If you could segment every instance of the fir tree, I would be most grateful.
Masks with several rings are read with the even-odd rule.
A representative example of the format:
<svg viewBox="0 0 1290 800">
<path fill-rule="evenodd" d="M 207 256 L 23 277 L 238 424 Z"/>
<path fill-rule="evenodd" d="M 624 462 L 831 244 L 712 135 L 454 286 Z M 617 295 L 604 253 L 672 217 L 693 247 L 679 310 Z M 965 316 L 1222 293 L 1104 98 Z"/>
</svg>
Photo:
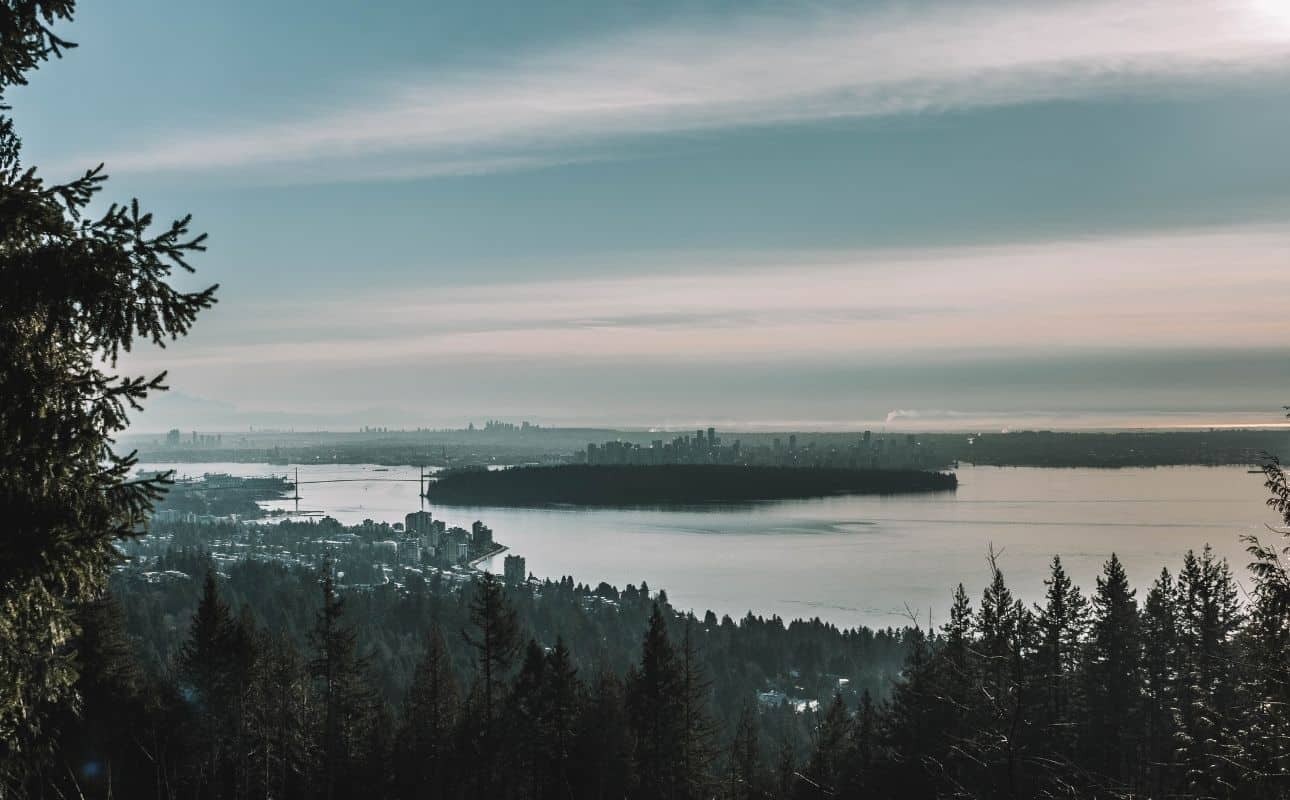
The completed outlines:
<svg viewBox="0 0 1290 800">
<path fill-rule="evenodd" d="M 117 356 L 140 342 L 159 346 L 186 333 L 200 311 L 212 304 L 214 288 L 194 293 L 179 292 L 169 284 L 173 270 L 190 270 L 187 258 L 203 248 L 204 236 L 191 236 L 187 217 L 159 230 L 137 202 L 111 206 L 93 218 L 84 215 L 105 180 L 100 165 L 67 184 L 48 184 L 21 157 L 21 145 L 11 116 L 0 114 L 0 320 L 0 506 L 4 510 L 6 530 L 0 549 L 0 782 L 20 783 L 26 770 L 46 756 L 53 738 L 42 723 L 71 698 L 76 672 L 71 646 L 76 605 L 99 597 L 121 555 L 115 544 L 144 532 L 150 506 L 164 488 L 164 479 L 132 479 L 134 457 L 115 453 L 112 440 L 152 391 L 163 389 L 164 374 L 149 378 L 116 374 Z M 73 0 L 13 0 L 0 5 L 0 113 L 8 88 L 26 84 L 29 72 L 73 46 L 53 31 L 72 18 Z"/>
<path fill-rule="evenodd" d="M 1141 644 L 1138 628 L 1139 619 L 1135 593 L 1117 556 L 1113 553 L 1098 578 L 1093 603 L 1092 635 L 1088 654 L 1087 675 L 1089 748 L 1094 769 L 1111 780 L 1113 786 L 1124 786 L 1132 777 L 1132 767 L 1140 757 L 1140 743 L 1136 732 L 1141 729 L 1139 714 L 1141 710 Z"/>
<path fill-rule="evenodd" d="M 741 710 L 730 747 L 728 763 L 728 779 L 727 796 L 733 800 L 751 800 L 765 796 L 764 781 L 762 773 L 758 718 L 756 708 L 751 702 L 746 702 Z"/>
<path fill-rule="evenodd" d="M 809 781 L 807 795 L 825 797 L 837 795 L 842 785 L 853 754 L 852 718 L 842 696 L 837 693 L 817 724 L 814 748 L 805 772 Z"/>
<path fill-rule="evenodd" d="M 775 796 L 781 798 L 789 798 L 793 796 L 799 783 L 799 774 L 797 770 L 797 759 L 791 742 L 786 739 L 781 742 L 777 755 L 775 765 Z"/>
<path fill-rule="evenodd" d="M 478 687 L 485 724 L 490 726 L 497 715 L 497 703 L 510 672 L 520 643 L 518 622 L 514 611 L 506 600 L 503 583 L 490 573 L 485 572 L 474 584 L 474 594 L 470 607 L 470 619 L 475 631 L 463 631 L 464 640 L 476 653 Z"/>
<path fill-rule="evenodd" d="M 635 769 L 639 797 L 649 800 L 656 798 L 671 800 L 683 797 L 681 789 L 688 778 L 681 772 L 685 757 L 682 745 L 685 734 L 685 718 L 681 700 L 685 687 L 678 656 L 668 636 L 666 620 L 657 602 L 653 607 L 644 639 L 640 664 L 628 676 L 628 707 L 635 743 Z"/>
<path fill-rule="evenodd" d="M 861 695 L 859 706 L 855 716 L 852 728 L 854 742 L 851 747 L 852 758 L 848 766 L 844 784 L 847 795 L 853 797 L 868 797 L 881 785 L 878 767 L 882 755 L 880 750 L 879 733 L 880 718 L 879 711 L 869 691 L 865 690 Z"/>
<path fill-rule="evenodd" d="M 972 760 L 963 758 L 979 728 L 981 703 L 979 654 L 976 649 L 973 636 L 974 624 L 973 612 L 964 586 L 960 582 L 954 593 L 948 621 L 942 632 L 942 645 L 935 667 L 937 674 L 933 691 L 939 701 L 941 725 L 945 742 L 946 757 L 943 762 L 943 778 L 949 787 L 960 787 L 974 768 Z"/>
<path fill-rule="evenodd" d="M 265 797 L 282 798 L 303 796 L 307 789 L 312 767 L 316 760 L 315 743 L 312 734 L 315 723 L 316 709 L 310 689 L 306 666 L 291 639 L 282 633 L 264 638 L 261 657 L 256 661 L 248 693 L 249 725 L 251 746 L 248 762 L 253 778 L 251 795 Z"/>
<path fill-rule="evenodd" d="M 506 705 L 505 743 L 508 755 L 501 767 L 505 774 L 504 785 L 514 797 L 535 799 L 541 795 L 542 771 L 543 704 L 546 687 L 546 660 L 544 652 L 534 639 L 529 639 L 522 662 Z"/>
<path fill-rule="evenodd" d="M 322 601 L 311 637 L 314 649 L 310 670 L 316 684 L 321 714 L 320 746 L 322 794 L 327 798 L 352 796 L 362 789 L 371 789 L 370 783 L 365 785 L 373 754 L 371 746 L 374 723 L 374 699 L 364 677 L 366 662 L 358 655 L 356 634 L 343 620 L 343 600 L 336 592 L 330 565 L 325 565 L 320 582 Z"/>
<path fill-rule="evenodd" d="M 579 716 L 575 743 L 577 775 L 574 781 L 577 790 L 574 796 L 600 800 L 617 800 L 627 796 L 634 783 L 633 758 L 634 754 L 633 719 L 627 714 L 627 701 L 623 684 L 614 673 L 602 668 L 591 688 L 589 696 Z"/>
<path fill-rule="evenodd" d="M 1233 783 L 1233 767 L 1228 751 L 1234 744 L 1228 714 L 1234 707 L 1238 674 L 1234 662 L 1236 633 L 1241 621 L 1241 612 L 1235 586 L 1226 562 L 1216 558 L 1208 545 L 1199 557 L 1189 550 L 1178 578 L 1178 611 L 1179 677 L 1177 694 L 1178 742 L 1189 789 L 1200 793 L 1228 791 Z"/>
<path fill-rule="evenodd" d="M 451 795 L 453 785 L 454 755 L 451 745 L 460 710 L 460 694 L 441 628 L 436 624 L 429 630 L 423 655 L 417 665 L 405 703 L 402 732 L 401 782 L 406 795 L 440 800 Z"/>
<path fill-rule="evenodd" d="M 1045 582 L 1046 592 L 1044 605 L 1035 605 L 1038 642 L 1035 655 L 1041 707 L 1036 722 L 1049 755 L 1067 761 L 1072 760 L 1077 736 L 1077 719 L 1082 716 L 1078 676 L 1087 621 L 1087 601 L 1065 572 L 1059 556 L 1053 556 L 1050 576 Z"/>
<path fill-rule="evenodd" d="M 1177 782 L 1175 762 L 1175 718 L 1172 712 L 1177 702 L 1178 658 L 1176 588 L 1168 569 L 1163 569 L 1144 600 L 1140 626 L 1142 642 L 1143 756 L 1139 769 L 1141 786 L 1154 797 L 1164 794 Z"/>
<path fill-rule="evenodd" d="M 1241 725 L 1248 746 L 1232 754 L 1241 766 L 1241 778 L 1251 796 L 1273 797 L 1290 789 L 1290 625 L 1290 483 L 1277 458 L 1270 457 L 1264 467 L 1265 485 L 1269 492 L 1268 505 L 1281 517 L 1285 527 L 1279 532 L 1280 544 L 1267 543 L 1254 536 L 1244 537 L 1251 559 L 1249 569 L 1254 581 L 1245 643 L 1240 697 Z"/>
<path fill-rule="evenodd" d="M 715 740 L 716 730 L 709 712 L 708 701 L 712 686 L 706 677 L 693 637 L 695 624 L 693 615 L 687 615 L 685 619 L 680 660 L 680 697 L 682 721 L 681 762 L 682 786 L 678 797 L 695 799 L 710 796 L 712 779 L 711 768 L 716 752 Z"/>
<path fill-rule="evenodd" d="M 64 796 L 75 796 L 78 790 L 88 796 L 136 796 L 151 790 L 151 765 L 142 749 L 135 744 L 148 712 L 145 696 L 152 686 L 139 664 L 127 635 L 121 607 L 113 595 L 107 595 L 78 609 L 76 623 L 82 632 L 77 641 L 76 663 L 79 676 L 76 688 L 80 708 L 64 710 L 59 726 L 58 756 L 67 766 L 75 765 L 70 776 L 64 771 L 50 766 L 40 779 L 53 788 L 69 777 L 75 782 L 60 789 Z"/>
<path fill-rule="evenodd" d="M 981 690 L 984 703 L 981 728 L 972 757 L 986 766 L 987 781 L 992 791 L 1011 797 L 1022 796 L 1028 789 L 1026 765 L 1029 747 L 1034 744 L 1029 729 L 1030 690 L 1032 682 L 1027 666 L 1034 633 L 1032 616 L 1021 602 L 1013 597 L 998 566 L 996 554 L 992 550 L 989 560 L 992 576 L 991 583 L 984 592 L 977 618 L 978 638 L 982 664 Z"/>
<path fill-rule="evenodd" d="M 555 645 L 546 656 L 545 673 L 546 677 L 540 722 L 541 750 L 544 777 L 542 796 L 547 797 L 570 797 L 573 793 L 573 775 L 576 769 L 575 754 L 577 727 L 583 692 L 571 655 L 562 638 L 558 637 Z"/>
<path fill-rule="evenodd" d="M 475 654 L 476 677 L 471 696 L 474 711 L 466 715 L 464 722 L 464 739 L 471 755 L 477 760 L 478 768 L 473 776 L 478 794 L 491 792 L 498 777 L 496 754 L 500 746 L 499 716 L 506 686 L 520 642 L 520 630 L 515 612 L 506 599 L 502 582 L 486 571 L 473 585 L 473 594 L 468 614 L 474 630 L 463 630 L 463 637 Z"/>
<path fill-rule="evenodd" d="M 220 596 L 214 572 L 208 571 L 203 584 L 203 591 L 191 624 L 189 636 L 180 653 L 178 664 L 181 687 L 190 699 L 195 738 L 203 755 L 195 780 L 205 794 L 218 797 L 224 793 L 228 755 L 225 751 L 232 745 L 234 718 L 233 710 L 237 686 L 233 650 L 234 622 L 228 607 Z"/>
<path fill-rule="evenodd" d="M 948 749 L 942 745 L 953 734 L 942 722 L 942 699 L 938 662 L 926 634 L 920 628 L 912 628 L 905 633 L 909 653 L 903 671 L 893 690 L 883 727 L 882 737 L 884 748 L 892 754 L 890 768 L 892 782 L 906 788 L 910 796 L 922 797 L 931 794 L 947 772 Z M 974 753 L 979 747 L 975 734 L 971 739 L 955 743 L 960 752 Z"/>
</svg>

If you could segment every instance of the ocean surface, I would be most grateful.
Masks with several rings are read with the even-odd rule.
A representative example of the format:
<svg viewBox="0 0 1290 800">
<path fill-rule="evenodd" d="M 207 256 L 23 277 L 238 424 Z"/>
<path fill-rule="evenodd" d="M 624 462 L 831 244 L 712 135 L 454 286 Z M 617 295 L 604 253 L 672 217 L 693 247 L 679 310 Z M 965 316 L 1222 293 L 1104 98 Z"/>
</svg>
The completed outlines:
<svg viewBox="0 0 1290 800">
<path fill-rule="evenodd" d="M 1277 520 L 1265 506 L 1261 478 L 1242 467 L 1176 467 L 1115 470 L 963 467 L 957 492 L 889 497 L 856 496 L 684 510 L 544 510 L 424 506 L 449 524 L 466 526 L 477 518 L 494 528 L 496 539 L 527 559 L 528 571 L 540 577 L 572 576 L 581 583 L 648 583 L 652 590 L 665 589 L 674 606 L 740 617 L 748 612 L 792 618 L 816 616 L 841 626 L 905 624 L 911 611 L 939 626 L 945 619 L 952 588 L 961 581 L 975 600 L 989 578 L 987 556 L 992 546 L 1012 590 L 1027 601 L 1041 598 L 1049 560 L 1058 553 L 1078 585 L 1091 592 L 1095 576 L 1112 551 L 1119 555 L 1141 595 L 1164 566 L 1175 572 L 1185 550 L 1209 545 L 1232 562 L 1244 585 L 1247 559 L 1240 536 L 1247 533 L 1270 535 L 1264 526 Z M 349 525 L 368 519 L 395 522 L 419 507 L 417 468 L 362 465 L 300 465 L 300 510 L 326 513 Z M 295 466 L 207 463 L 141 466 L 176 469 L 180 476 L 216 472 L 247 475 L 294 474 Z M 295 510 L 294 501 L 279 501 L 265 506 Z M 480 566 L 501 572 L 501 557 Z"/>
</svg>

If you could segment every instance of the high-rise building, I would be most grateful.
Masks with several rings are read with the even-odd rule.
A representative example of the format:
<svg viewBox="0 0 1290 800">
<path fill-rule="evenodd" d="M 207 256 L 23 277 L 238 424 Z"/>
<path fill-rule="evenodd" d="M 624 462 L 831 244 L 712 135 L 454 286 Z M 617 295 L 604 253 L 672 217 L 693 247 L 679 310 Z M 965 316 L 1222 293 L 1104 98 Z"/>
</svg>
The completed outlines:
<svg viewBox="0 0 1290 800">
<path fill-rule="evenodd" d="M 430 532 L 432 521 L 432 513 L 422 510 L 405 515 L 405 532 L 412 534 L 424 534 Z"/>
<path fill-rule="evenodd" d="M 493 542 L 493 530 L 480 521 L 476 520 L 472 525 L 472 540 L 477 546 L 482 545 L 491 546 Z"/>
<path fill-rule="evenodd" d="M 527 577 L 526 563 L 524 557 L 512 554 L 506 556 L 504 560 L 504 579 L 508 584 L 517 585 L 524 582 Z"/>
</svg>

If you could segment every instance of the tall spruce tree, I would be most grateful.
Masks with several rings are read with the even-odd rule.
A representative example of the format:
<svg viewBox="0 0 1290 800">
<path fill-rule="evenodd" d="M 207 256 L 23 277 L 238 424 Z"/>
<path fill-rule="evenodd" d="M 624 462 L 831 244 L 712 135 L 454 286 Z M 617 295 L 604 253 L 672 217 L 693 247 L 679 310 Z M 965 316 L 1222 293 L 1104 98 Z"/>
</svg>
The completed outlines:
<svg viewBox="0 0 1290 800">
<path fill-rule="evenodd" d="M 921 797 L 933 794 L 948 771 L 946 763 L 951 752 L 942 743 L 952 734 L 942 722 L 942 697 L 938 661 L 928 635 L 919 628 L 911 628 L 905 632 L 908 655 L 901 675 L 893 688 L 883 728 L 882 743 L 891 755 L 890 776 L 893 784 L 905 787 L 911 797 Z M 970 738 L 956 742 L 957 752 L 974 753 L 980 748 L 979 737 L 974 733 Z"/>
<path fill-rule="evenodd" d="M 182 690 L 189 699 L 194 739 L 202 755 L 193 779 L 205 796 L 224 796 L 231 762 L 228 750 L 233 741 L 234 709 L 237 690 L 236 667 L 233 646 L 235 624 L 229 608 L 220 596 L 215 572 L 207 571 L 202 593 L 193 617 L 188 638 L 180 651 L 178 669 Z"/>
<path fill-rule="evenodd" d="M 475 675 L 460 733 L 466 758 L 474 761 L 475 767 L 469 776 L 474 785 L 470 791 L 477 795 L 492 794 L 498 791 L 497 783 L 502 777 L 497 766 L 498 754 L 502 746 L 502 731 L 499 723 L 507 685 L 521 642 L 519 625 L 515 611 L 506 598 L 503 584 L 496 576 L 486 572 L 472 583 L 468 614 L 473 627 L 461 630 L 464 639 L 474 653 Z"/>
<path fill-rule="evenodd" d="M 853 749 L 854 739 L 852 730 L 853 722 L 852 717 L 841 694 L 836 694 L 816 723 L 814 747 L 805 771 L 806 783 L 800 794 L 815 797 L 828 797 L 837 796 L 843 788 L 847 772 L 854 754 Z"/>
<path fill-rule="evenodd" d="M 543 765 L 542 761 L 543 705 L 546 688 L 546 660 L 544 651 L 536 641 L 530 638 L 525 648 L 522 662 L 508 698 L 503 716 L 504 724 L 501 746 L 506 755 L 499 767 L 502 777 L 502 786 L 507 795 L 517 798 L 536 798 L 541 796 Z"/>
<path fill-rule="evenodd" d="M 1059 556 L 1054 556 L 1051 563 L 1044 604 L 1035 606 L 1038 641 L 1035 656 L 1040 697 L 1036 700 L 1040 706 L 1036 721 L 1039 736 L 1050 757 L 1069 763 L 1074 757 L 1078 734 L 1077 726 L 1082 714 L 1082 700 L 1078 678 L 1088 614 L 1087 601 L 1065 572 Z"/>
<path fill-rule="evenodd" d="M 439 800 L 451 796 L 454 784 L 455 757 L 452 746 L 460 709 L 461 697 L 441 628 L 437 624 L 432 626 L 427 636 L 424 652 L 416 667 L 405 702 L 400 743 L 400 784 L 406 796 Z"/>
<path fill-rule="evenodd" d="M 573 796 L 599 800 L 618 800 L 628 795 L 635 782 L 633 760 L 634 754 L 633 717 L 628 714 L 626 691 L 622 682 L 614 672 L 602 668 L 590 688 L 589 695 L 579 715 L 575 743 L 577 774 L 574 780 L 576 791 Z"/>
<path fill-rule="evenodd" d="M 1269 492 L 1268 505 L 1281 517 L 1283 528 L 1272 533 L 1279 541 L 1252 536 L 1244 537 L 1251 560 L 1249 570 L 1253 579 L 1241 690 L 1242 729 L 1246 732 L 1246 746 L 1233 755 L 1241 765 L 1243 783 L 1251 796 L 1274 797 L 1280 792 L 1290 792 L 1290 632 L 1290 483 L 1277 457 L 1269 457 L 1264 466 L 1265 487 Z"/>
<path fill-rule="evenodd" d="M 1139 629 L 1142 641 L 1143 757 L 1139 765 L 1139 786 L 1151 796 L 1162 796 L 1178 784 L 1175 750 L 1176 721 L 1173 711 L 1177 701 L 1176 691 L 1179 674 L 1177 616 L 1177 594 L 1174 580 L 1167 569 L 1163 569 L 1150 588 L 1144 601 Z"/>
<path fill-rule="evenodd" d="M 996 555 L 992 550 L 988 559 L 993 579 L 985 591 L 976 617 L 981 665 L 982 721 L 973 757 L 983 766 L 989 791 L 1008 797 L 1024 797 L 1031 789 L 1027 762 L 1034 743 L 1030 728 L 1031 690 L 1033 683 L 1028 667 L 1034 636 L 1033 618 L 1021 601 L 1014 598 L 998 565 Z"/>
<path fill-rule="evenodd" d="M 637 779 L 637 796 L 646 800 L 681 800 L 687 779 L 682 770 L 685 756 L 682 745 L 685 733 L 685 718 L 681 698 L 685 689 L 680 661 L 668 635 L 667 622 L 659 606 L 656 602 L 652 609 L 643 643 L 640 663 L 628 676 L 627 704 L 634 738 L 635 771 Z"/>
<path fill-rule="evenodd" d="M 502 582 L 493 574 L 485 572 L 475 583 L 469 612 L 473 630 L 464 630 L 463 635 L 468 645 L 475 651 L 477 671 L 477 683 L 484 723 L 491 728 L 499 710 L 498 705 L 521 642 L 517 617 L 506 598 Z"/>
<path fill-rule="evenodd" d="M 584 688 L 578 678 L 571 654 L 562 637 L 557 637 L 556 643 L 546 656 L 545 673 L 546 677 L 541 706 L 540 738 L 543 773 L 541 796 L 546 797 L 565 798 L 573 796 L 573 776 L 576 771 L 575 750 L 579 714 L 583 701 Z"/>
<path fill-rule="evenodd" d="M 979 654 L 974 641 L 974 621 L 972 608 L 965 587 L 960 582 L 954 592 L 948 620 L 942 631 L 942 644 L 935 668 L 937 674 L 935 696 L 939 699 L 941 726 L 944 738 L 946 755 L 942 763 L 943 781 L 950 787 L 962 786 L 976 766 L 971 759 L 962 756 L 979 729 L 982 694 L 979 690 L 980 671 Z"/>
<path fill-rule="evenodd" d="M 766 796 L 765 778 L 761 758 L 759 722 L 756 707 L 750 702 L 745 702 L 740 712 L 731 743 L 728 761 L 726 796 L 732 800 L 752 800 Z"/>
<path fill-rule="evenodd" d="M 42 722 L 70 698 L 77 671 L 69 645 L 76 632 L 74 606 L 99 596 L 120 554 L 114 544 L 143 532 L 151 502 L 160 496 L 165 480 L 132 478 L 133 456 L 116 454 L 112 439 L 151 392 L 163 388 L 163 377 L 122 376 L 116 373 L 117 356 L 141 342 L 160 346 L 186 333 L 200 311 L 213 303 L 214 287 L 199 292 L 181 292 L 170 284 L 173 270 L 190 270 L 187 258 L 203 248 L 204 236 L 190 236 L 188 217 L 159 229 L 135 201 L 88 216 L 90 202 L 106 180 L 99 166 L 68 183 L 48 183 L 21 158 L 21 143 L 4 101 L 9 88 L 25 84 L 31 71 L 73 46 L 53 31 L 72 17 L 73 0 L 9 0 L 0 4 L 0 284 L 0 467 L 0 503 L 7 529 L 0 543 L 0 782 L 19 783 L 28 768 L 47 753 L 53 737 Z"/>
<path fill-rule="evenodd" d="M 76 687 L 80 708 L 66 708 L 60 718 L 57 754 L 63 765 L 49 767 L 36 779 L 55 796 L 122 797 L 141 796 L 152 791 L 152 765 L 137 740 L 148 709 L 147 702 L 152 683 L 141 668 L 129 640 L 121 606 L 111 593 L 78 609 L 76 622 L 82 633 L 77 640 L 76 656 L 79 675 Z"/>
<path fill-rule="evenodd" d="M 1141 647 L 1137 602 L 1122 564 L 1114 552 L 1098 578 L 1093 601 L 1092 634 L 1088 652 L 1086 689 L 1089 703 L 1087 731 L 1091 763 L 1096 773 L 1110 779 L 1113 788 L 1129 785 L 1133 778 L 1133 768 L 1142 756 L 1140 739 L 1142 702 Z"/>
<path fill-rule="evenodd" d="M 710 714 L 709 703 L 711 684 L 706 676 L 694 637 L 697 624 L 692 614 L 685 616 L 680 656 L 681 710 L 682 717 L 681 772 L 683 782 L 680 797 L 696 799 L 710 796 L 712 785 L 712 763 L 716 754 L 716 728 Z"/>
<path fill-rule="evenodd" d="M 1217 558 L 1207 545 L 1199 556 L 1189 550 L 1178 578 L 1178 617 L 1179 675 L 1177 694 L 1178 744 L 1186 775 L 1186 787 L 1190 792 L 1218 794 L 1227 792 L 1233 784 L 1234 767 L 1228 751 L 1234 744 L 1230 713 L 1235 707 L 1238 672 L 1235 665 L 1236 637 L 1242 618 L 1236 587 L 1226 562 Z"/>
<path fill-rule="evenodd" d="M 288 798 L 305 796 L 313 776 L 312 769 L 317 762 L 316 740 L 312 733 L 317 726 L 317 711 L 305 663 L 291 638 L 283 632 L 264 637 L 261 657 L 256 660 L 248 692 L 248 725 L 250 745 L 247 759 L 251 780 L 249 795 L 257 797 Z"/>
<path fill-rule="evenodd" d="M 370 771 L 377 754 L 373 752 L 373 736 L 376 720 L 375 700 L 365 676 L 366 662 L 358 653 L 356 633 L 343 619 L 344 605 L 335 588 L 331 565 L 326 564 L 320 582 L 322 601 L 311 636 L 314 653 L 309 670 L 315 681 L 321 717 L 319 734 L 320 782 L 323 796 L 330 800 L 337 797 L 351 797 L 372 787 Z"/>
</svg>

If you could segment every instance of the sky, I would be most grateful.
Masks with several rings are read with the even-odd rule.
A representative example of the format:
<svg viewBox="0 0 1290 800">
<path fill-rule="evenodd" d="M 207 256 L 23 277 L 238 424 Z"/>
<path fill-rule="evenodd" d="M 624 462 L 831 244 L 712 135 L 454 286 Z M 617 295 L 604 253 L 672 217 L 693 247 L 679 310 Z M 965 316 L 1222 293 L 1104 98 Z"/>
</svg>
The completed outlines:
<svg viewBox="0 0 1290 800">
<path fill-rule="evenodd" d="M 181 343 L 131 354 L 122 366 L 137 374 L 168 368 L 172 390 L 136 420 L 136 430 L 459 425 L 492 417 L 557 424 L 751 428 L 1085 428 L 1270 423 L 1290 397 L 1286 311 L 1290 306 L 1290 0 L 767 2 L 576 0 L 545 4 L 497 0 L 371 3 L 123 0 L 85 4 L 59 33 L 81 45 L 9 97 L 29 162 L 56 181 L 103 161 L 112 177 L 103 199 L 138 197 L 162 218 L 191 213 L 211 244 L 183 285 L 218 282 L 220 301 Z"/>
</svg>

